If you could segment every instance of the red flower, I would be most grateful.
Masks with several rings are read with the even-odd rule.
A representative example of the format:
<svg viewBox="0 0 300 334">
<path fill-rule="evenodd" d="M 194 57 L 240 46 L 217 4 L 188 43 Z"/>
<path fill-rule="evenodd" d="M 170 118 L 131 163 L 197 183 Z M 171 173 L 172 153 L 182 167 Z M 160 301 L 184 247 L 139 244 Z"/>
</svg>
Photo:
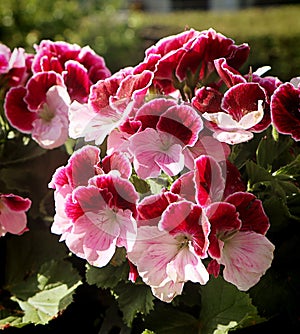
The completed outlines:
<svg viewBox="0 0 300 334">
<path fill-rule="evenodd" d="M 249 53 L 249 47 L 246 43 L 239 46 L 235 45 L 233 40 L 226 37 L 212 29 L 200 32 L 191 29 L 179 34 L 161 39 L 158 43 L 147 50 L 145 60 L 134 69 L 135 73 L 140 73 L 146 69 L 154 72 L 154 87 L 165 94 L 168 94 L 176 90 L 177 85 L 193 77 L 194 85 L 199 81 L 203 80 L 209 76 L 215 69 L 214 64 L 214 60 L 222 57 L 226 58 L 229 65 L 237 69 L 246 61 Z"/>
<path fill-rule="evenodd" d="M 271 104 L 271 115 L 272 121 L 275 127 L 279 133 L 284 134 L 291 135 L 294 140 L 299 141 L 300 139 L 300 95 L 300 91 L 299 87 L 295 87 L 290 83 L 286 83 L 278 87 L 274 93 L 272 97 Z"/>
<path fill-rule="evenodd" d="M 49 40 L 43 40 L 40 44 L 35 47 L 36 51 L 36 54 L 33 61 L 32 68 L 34 73 L 49 71 L 53 71 L 62 75 L 69 94 L 72 100 L 76 100 L 80 102 L 86 102 L 88 97 L 89 92 L 91 85 L 96 83 L 99 80 L 109 77 L 111 73 L 106 66 L 103 58 L 95 53 L 91 48 L 87 46 L 82 48 L 75 44 L 71 44 L 64 42 L 53 42 Z"/>
</svg>

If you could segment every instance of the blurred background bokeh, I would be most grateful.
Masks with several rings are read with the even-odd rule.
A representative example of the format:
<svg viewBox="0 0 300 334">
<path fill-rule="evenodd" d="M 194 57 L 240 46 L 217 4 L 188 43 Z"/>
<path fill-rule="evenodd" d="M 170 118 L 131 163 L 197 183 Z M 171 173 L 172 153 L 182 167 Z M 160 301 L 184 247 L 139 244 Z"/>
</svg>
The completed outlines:
<svg viewBox="0 0 300 334">
<path fill-rule="evenodd" d="M 269 65 L 273 68 L 268 74 L 277 76 L 282 80 L 287 80 L 300 74 L 300 0 L 274 0 L 109 0 L 0 0 L 0 41 L 10 47 L 23 47 L 29 52 L 33 52 L 33 45 L 38 43 L 43 39 L 62 40 L 82 46 L 88 45 L 105 58 L 108 67 L 114 72 L 125 66 L 134 66 L 143 59 L 145 49 L 162 37 L 180 32 L 187 28 L 203 30 L 211 27 L 240 43 L 247 42 L 251 48 L 251 54 L 249 60 L 245 66 L 252 66 L 254 70 L 262 65 Z"/>
</svg>

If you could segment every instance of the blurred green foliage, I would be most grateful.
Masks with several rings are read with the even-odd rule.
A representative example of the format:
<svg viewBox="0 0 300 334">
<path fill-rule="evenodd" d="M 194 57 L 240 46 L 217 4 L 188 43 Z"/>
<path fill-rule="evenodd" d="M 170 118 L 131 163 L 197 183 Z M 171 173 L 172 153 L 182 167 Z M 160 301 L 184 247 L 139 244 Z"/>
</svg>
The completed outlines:
<svg viewBox="0 0 300 334">
<path fill-rule="evenodd" d="M 62 40 L 82 46 L 88 45 L 105 58 L 108 67 L 114 72 L 126 66 L 133 66 L 143 59 L 145 49 L 162 37 L 183 31 L 186 27 L 190 27 L 201 30 L 211 27 L 229 37 L 233 38 L 238 43 L 247 42 L 251 48 L 250 58 L 246 66 L 251 66 L 255 69 L 264 65 L 269 65 L 273 68 L 268 74 L 277 76 L 282 80 L 288 80 L 292 77 L 300 74 L 300 5 L 274 7 L 254 8 L 230 12 L 186 11 L 176 11 L 169 13 L 147 13 L 140 11 L 133 11 L 129 9 L 126 0 L 31 0 L 0 0 L 0 41 L 12 48 L 22 45 L 28 52 L 33 52 L 33 45 L 43 39 Z"/>
<path fill-rule="evenodd" d="M 135 31 L 128 26 L 127 13 L 125 10 L 125 1 L 121 0 L 113 0 L 111 1 L 101 0 L 0 0 L 0 41 L 11 48 L 16 47 L 23 47 L 29 52 L 33 52 L 33 44 L 38 43 L 43 39 L 59 40 L 63 40 L 67 42 L 80 44 L 80 46 L 89 45 L 99 54 L 105 57 L 107 65 L 113 72 L 125 66 L 135 63 L 135 51 L 132 52 L 132 45 L 135 38 Z"/>
<path fill-rule="evenodd" d="M 254 70 L 265 65 L 269 65 L 273 68 L 266 74 L 277 76 L 284 81 L 290 80 L 293 76 L 300 76 L 300 5 L 284 5 L 286 6 L 263 7 L 256 7 L 235 11 L 177 11 L 167 14 L 152 13 L 148 15 L 142 12 L 137 13 L 131 16 L 131 26 L 133 26 L 150 42 L 163 36 L 180 32 L 186 28 L 193 28 L 200 31 L 211 27 L 222 34 L 235 40 L 237 44 L 245 42 L 249 44 L 251 49 L 250 56 L 245 68 L 251 65 Z"/>
</svg>

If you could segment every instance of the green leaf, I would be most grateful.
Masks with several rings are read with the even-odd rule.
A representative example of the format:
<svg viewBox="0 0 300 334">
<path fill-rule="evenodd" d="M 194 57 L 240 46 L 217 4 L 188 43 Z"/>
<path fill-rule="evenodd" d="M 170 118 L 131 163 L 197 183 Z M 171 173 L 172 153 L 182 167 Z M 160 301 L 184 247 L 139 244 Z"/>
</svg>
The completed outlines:
<svg viewBox="0 0 300 334">
<path fill-rule="evenodd" d="M 144 284 L 136 284 L 129 282 L 125 283 L 121 281 L 114 290 L 114 292 L 117 296 L 117 301 L 121 311 L 123 312 L 123 318 L 125 323 L 130 327 L 135 316 L 139 313 L 146 315 L 153 309 L 154 305 L 153 303 L 154 297 L 151 291 L 150 287 Z"/>
<path fill-rule="evenodd" d="M 257 147 L 264 133 L 257 133 L 251 141 L 232 146 L 231 151 L 230 157 L 229 158 L 232 163 L 239 169 L 240 169 L 244 166 L 246 162 L 254 158 L 256 154 Z"/>
<path fill-rule="evenodd" d="M 299 206 L 300 200 L 300 194 L 298 193 L 297 195 L 291 196 L 287 198 L 287 203 L 289 210 L 289 211 L 291 215 L 294 219 L 300 220 L 300 204 Z"/>
<path fill-rule="evenodd" d="M 36 281 L 34 286 L 33 281 L 33 275 L 29 286 L 26 285 L 26 282 L 21 282 L 19 287 L 15 286 L 13 290 L 16 294 L 12 298 L 12 300 L 18 303 L 20 307 L 24 312 L 21 323 L 26 323 L 45 324 L 60 312 L 66 308 L 72 301 L 72 296 L 76 288 L 81 284 L 80 277 L 77 271 L 72 267 L 71 263 L 62 260 L 60 261 L 52 260 L 43 264 L 36 275 Z M 22 299 L 18 296 L 25 296 L 30 294 L 30 297 Z"/>
<path fill-rule="evenodd" d="M 256 323 L 261 321 L 261 319 L 257 314 L 256 308 L 252 305 L 250 297 L 245 293 L 240 291 L 233 285 L 227 282 L 221 277 L 216 278 L 211 277 L 210 281 L 206 285 L 201 288 L 202 303 L 202 307 L 200 315 L 201 334 L 208 334 L 215 333 L 215 330 L 224 330 L 218 333 L 226 333 L 235 321 L 237 326 L 247 319 L 251 318 L 254 321 L 251 323 Z M 221 324 L 224 327 L 220 327 Z"/>
<path fill-rule="evenodd" d="M 47 289 L 37 293 L 32 297 L 25 301 L 20 300 L 16 298 L 13 298 L 14 301 L 18 302 L 21 308 L 25 312 L 21 322 L 27 323 L 29 322 L 37 324 L 46 324 L 62 310 L 60 304 L 61 301 L 67 297 L 73 294 L 74 290 L 82 283 L 78 282 L 69 288 L 68 288 L 67 284 L 61 284 L 53 288 Z"/>
<path fill-rule="evenodd" d="M 152 329 L 155 333 L 162 334 L 199 334 L 199 322 L 196 318 L 189 314 L 185 312 L 180 311 L 165 304 L 163 309 L 155 309 L 155 312 L 152 312 L 148 318 L 146 323 L 147 327 Z"/>
<path fill-rule="evenodd" d="M 292 295 L 290 295 L 285 282 L 284 279 L 274 272 L 274 270 L 268 270 L 267 272 L 254 287 L 252 287 L 250 291 L 250 295 L 253 301 L 257 307 L 260 314 L 265 317 L 271 317 L 277 314 L 283 308 L 287 307 L 289 302 L 293 301 Z"/>
<path fill-rule="evenodd" d="M 5 318 L 4 318 L 0 320 L 0 330 L 4 329 L 11 326 L 14 327 L 20 328 L 28 324 L 29 323 L 26 323 L 22 322 L 22 318 L 21 318 L 17 316 L 10 316 Z"/>
<path fill-rule="evenodd" d="M 218 323 L 217 328 L 213 333 L 214 334 L 227 334 L 230 330 L 231 329 L 236 328 L 237 326 L 237 322 L 235 321 L 230 321 L 228 325 L 223 325 L 219 324 Z"/>
<path fill-rule="evenodd" d="M 137 175 L 133 174 L 130 179 L 135 188 L 138 193 L 143 194 L 148 193 L 150 191 L 150 187 L 148 183 L 144 180 L 139 178 Z"/>
<path fill-rule="evenodd" d="M 150 330 L 146 329 L 140 334 L 154 334 L 156 333 Z"/>
<path fill-rule="evenodd" d="M 266 169 L 271 171 L 273 165 L 274 167 L 274 162 L 278 162 L 281 160 L 280 157 L 282 154 L 286 153 L 289 147 L 291 146 L 292 142 L 289 138 L 285 137 L 281 137 L 280 140 L 276 141 L 274 139 L 269 131 L 267 131 L 267 135 L 263 137 L 260 141 L 256 152 L 256 156 L 257 164 Z M 284 158 L 283 161 L 287 161 Z"/>
<path fill-rule="evenodd" d="M 129 272 L 129 266 L 127 262 L 123 262 L 120 266 L 113 266 L 112 264 L 108 264 L 107 266 L 100 268 L 95 267 L 87 264 L 86 278 L 87 282 L 91 285 L 96 284 L 98 287 L 106 289 L 107 288 L 114 288 L 118 283 L 121 279 L 127 280 Z"/>
<path fill-rule="evenodd" d="M 150 185 L 150 190 L 152 194 L 156 194 L 160 193 L 162 189 L 169 189 L 169 188 L 173 181 L 173 179 L 169 176 L 163 173 L 161 175 L 156 178 L 150 178 L 145 181 Z"/>
<path fill-rule="evenodd" d="M 275 195 L 274 196 L 272 195 L 271 197 L 264 200 L 263 202 L 263 206 L 266 213 L 269 219 L 271 224 L 270 229 L 270 231 L 275 232 L 279 231 L 287 226 L 290 216 L 289 210 L 286 204 L 285 200 Z"/>
<path fill-rule="evenodd" d="M 34 223 L 35 225 L 30 230 L 21 236 L 11 236 L 7 239 L 5 277 L 5 289 L 9 291 L 19 299 L 25 300 L 33 295 L 34 293 L 39 291 L 37 277 L 38 273 L 43 273 L 45 269 L 41 269 L 45 263 L 52 263 L 51 260 L 61 264 L 61 260 L 67 256 L 65 244 L 59 243 L 57 236 L 50 234 L 48 229 L 44 226 L 42 220 Z M 64 273 L 64 265 L 62 265 L 61 272 Z M 68 263 L 65 268 L 66 268 L 67 272 L 69 268 Z M 75 272 L 71 272 L 79 279 Z"/>
<path fill-rule="evenodd" d="M 246 164 L 246 169 L 249 179 L 249 185 L 251 186 L 256 183 L 260 182 L 269 181 L 273 181 L 273 176 L 266 170 L 262 167 L 256 164 L 252 161 L 248 161 Z"/>
<path fill-rule="evenodd" d="M 277 171 L 272 174 L 274 175 L 285 175 L 290 177 L 295 178 L 300 176 L 300 153 L 293 161 L 277 170 Z"/>
</svg>

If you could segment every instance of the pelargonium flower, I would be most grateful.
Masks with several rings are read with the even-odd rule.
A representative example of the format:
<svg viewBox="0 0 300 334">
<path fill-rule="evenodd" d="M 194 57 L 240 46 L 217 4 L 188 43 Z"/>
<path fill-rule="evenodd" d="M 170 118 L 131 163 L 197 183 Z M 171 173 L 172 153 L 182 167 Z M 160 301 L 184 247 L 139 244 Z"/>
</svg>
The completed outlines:
<svg viewBox="0 0 300 334">
<path fill-rule="evenodd" d="M 157 131 L 151 128 L 145 130 L 134 135 L 130 139 L 130 144 L 129 149 L 134 157 L 134 167 L 139 177 L 144 178 L 156 177 L 163 171 L 168 175 L 173 176 L 178 174 L 184 167 L 184 156 L 182 152 L 182 147 L 172 135 L 161 131 Z"/>
<path fill-rule="evenodd" d="M 185 159 L 185 166 L 191 170 L 195 169 L 194 168 L 194 162 L 199 156 L 203 155 L 207 155 L 211 156 L 219 162 L 226 161 L 230 153 L 230 148 L 228 144 L 219 141 L 213 137 L 211 133 L 204 128 L 199 135 L 197 142 L 191 147 L 187 146 L 183 151 Z"/>
<path fill-rule="evenodd" d="M 106 66 L 103 57 L 97 55 L 88 45 L 82 48 L 75 44 L 71 44 L 64 42 L 55 42 L 48 40 L 42 40 L 39 45 L 35 45 L 36 54 L 32 64 L 32 68 L 34 73 L 54 71 L 62 75 L 65 84 L 72 101 L 75 100 L 82 103 L 86 102 L 88 97 L 91 85 L 110 76 L 110 71 Z"/>
<path fill-rule="evenodd" d="M 263 101 L 264 107 L 264 115 L 262 120 L 251 129 L 252 132 L 260 132 L 264 130 L 269 126 L 271 122 L 270 111 L 270 105 L 271 97 L 276 88 L 282 83 L 278 78 L 270 76 L 262 77 L 263 74 L 271 68 L 267 66 L 258 69 L 254 72 L 243 76 L 236 70 L 229 66 L 225 58 L 221 58 L 214 61 L 217 73 L 225 84 L 229 88 L 241 83 L 252 82 L 257 83 L 264 89 L 265 95 L 265 100 Z M 201 108 L 201 104 L 199 102 L 197 106 Z M 208 110 L 203 111 L 212 112 L 214 111 L 208 109 Z"/>
<path fill-rule="evenodd" d="M 3 237 L 7 233 L 15 234 L 20 235 L 27 231 L 28 231 L 27 224 L 27 218 L 26 213 L 30 208 L 31 204 L 31 200 L 14 194 L 0 194 L 0 237 Z"/>
<path fill-rule="evenodd" d="M 135 73 L 139 73 L 146 69 L 154 72 L 154 78 L 153 83 L 154 87 L 165 94 L 169 94 L 176 90 L 180 84 L 187 80 L 188 76 L 194 75 L 194 87 L 199 80 L 203 80 L 211 74 L 214 70 L 213 60 L 223 57 L 226 58 L 231 67 L 238 69 L 246 60 L 249 53 L 249 46 L 245 44 L 238 46 L 234 44 L 234 41 L 211 29 L 199 32 L 191 29 L 177 35 L 167 37 L 162 39 L 155 45 L 146 50 L 145 60 L 135 68 Z"/>
<path fill-rule="evenodd" d="M 289 135 L 296 141 L 300 141 L 300 114 L 299 110 L 300 100 L 300 86 L 295 86 L 291 83 L 284 83 L 276 89 L 272 97 L 271 104 L 271 114 L 272 122 L 278 132 L 282 134 Z"/>
<path fill-rule="evenodd" d="M 129 138 L 129 150 L 133 157 L 133 161 L 135 169 L 138 175 L 143 178 L 156 177 L 160 174 L 161 170 L 171 176 L 177 175 L 184 167 L 184 158 L 183 149 L 186 147 L 192 147 L 198 139 L 199 132 L 202 130 L 203 126 L 202 120 L 195 110 L 190 106 L 186 104 L 178 104 L 173 100 L 161 98 L 152 100 L 141 107 L 136 113 L 135 120 L 141 122 L 140 126 L 141 130 Z"/>
<path fill-rule="evenodd" d="M 212 128 L 214 132 L 213 136 L 220 141 L 230 144 L 236 144 L 247 141 L 253 138 L 253 134 L 252 132 L 256 125 L 262 121 L 264 114 L 263 105 L 266 99 L 266 94 L 264 89 L 257 83 L 241 83 L 233 86 L 225 92 L 222 100 L 221 107 L 222 111 L 215 113 L 205 112 L 202 116 L 211 123 Z"/>
<path fill-rule="evenodd" d="M 206 113 L 204 112 L 212 113 L 222 112 L 221 105 L 223 95 L 220 91 L 213 87 L 205 86 L 202 87 L 196 90 L 195 95 L 192 99 L 192 105 L 201 113 Z"/>
<path fill-rule="evenodd" d="M 25 53 L 25 50 L 22 48 L 16 48 L 11 51 L 5 44 L 0 44 L 0 75 L 1 81 L 3 80 L 7 87 L 14 87 L 19 85 L 23 85 L 26 81 L 29 75 L 30 70 L 31 62 L 33 55 Z"/>
<path fill-rule="evenodd" d="M 226 198 L 224 202 L 218 203 L 214 203 L 207 207 L 206 212 L 211 225 L 211 232 L 209 237 L 210 243 L 208 251 L 209 255 L 214 259 L 208 266 L 208 270 L 216 276 L 219 275 L 220 265 L 224 265 L 223 275 L 224 279 L 233 284 L 239 289 L 245 291 L 255 285 L 265 273 L 270 266 L 273 259 L 274 246 L 265 236 L 269 226 L 268 219 L 263 209 L 261 202 L 253 194 L 242 192 L 236 192 Z"/>
<path fill-rule="evenodd" d="M 70 98 L 64 85 L 62 77 L 53 71 L 39 73 L 31 77 L 25 87 L 20 86 L 10 89 L 6 96 L 4 108 L 7 118 L 11 125 L 21 132 L 26 133 L 30 133 L 33 139 L 42 147 L 46 149 L 52 149 L 64 144 L 68 137 L 68 128 L 69 124 L 68 115 L 68 111 L 70 103 Z"/>
<path fill-rule="evenodd" d="M 208 273 L 201 260 L 207 256 L 208 242 L 208 235 L 210 230 L 210 226 L 205 214 L 200 206 L 184 200 L 171 203 L 163 212 L 160 220 L 157 226 L 149 226 L 145 225 L 138 228 L 136 241 L 132 250 L 128 252 L 128 259 L 136 265 L 139 274 L 145 283 L 151 286 L 153 294 L 158 298 L 166 302 L 171 302 L 174 297 L 182 292 L 183 286 L 186 281 L 190 281 L 205 284 L 209 278 Z M 157 212 L 152 211 L 154 220 Z M 147 215 L 151 217 L 151 210 Z"/>
<path fill-rule="evenodd" d="M 136 238 L 136 204 L 138 200 L 138 196 L 132 184 L 127 180 L 111 173 L 106 175 L 99 175 L 89 180 L 88 186 L 80 186 L 73 190 L 72 194 L 67 195 L 65 211 L 67 216 L 73 223 L 71 231 L 66 236 L 66 243 L 69 249 L 78 256 L 85 259 L 91 264 L 95 266 L 102 267 L 108 264 L 115 252 L 116 247 L 125 247 L 127 251 L 131 251 Z"/>
<path fill-rule="evenodd" d="M 138 215 L 137 216 L 137 221 L 138 227 L 147 225 L 148 226 L 157 226 L 165 209 L 172 203 L 187 199 L 186 197 L 182 197 L 169 191 L 160 192 L 162 193 L 147 196 L 142 200 L 138 203 L 137 210 Z"/>
<path fill-rule="evenodd" d="M 104 140 L 114 129 L 119 127 L 126 121 L 133 109 L 135 99 L 140 95 L 144 96 L 152 80 L 152 73 L 148 71 L 137 75 L 133 75 L 130 69 L 116 73 L 111 77 L 104 80 L 101 80 L 91 87 L 91 91 L 88 100 L 87 104 L 81 104 L 76 101 L 73 102 L 69 110 L 70 123 L 69 134 L 73 139 L 84 137 L 86 141 L 94 141 L 99 146 Z"/>
<path fill-rule="evenodd" d="M 261 201 L 252 194 L 245 192 L 245 187 L 235 166 L 229 162 L 221 168 L 221 164 L 211 157 L 202 155 L 195 160 L 195 170 L 185 174 L 175 181 L 171 187 L 171 191 L 186 199 L 194 202 L 202 207 L 211 225 L 208 253 L 212 259 L 208 266 L 208 272 L 218 277 L 220 270 L 220 265 L 224 265 L 223 278 L 235 285 L 241 290 L 246 290 L 255 285 L 270 266 L 273 258 L 274 246 L 265 236 L 269 226 L 268 219 L 263 209 Z"/>
<path fill-rule="evenodd" d="M 89 179 L 98 174 L 102 174 L 104 172 L 99 168 L 97 167 L 100 161 L 100 149 L 94 146 L 87 145 L 73 153 L 66 166 L 62 166 L 57 169 L 53 175 L 48 187 L 54 189 L 55 211 L 54 220 L 51 229 L 52 233 L 62 235 L 60 241 L 65 240 L 66 235 L 69 233 L 72 227 L 72 222 L 67 216 L 65 210 L 65 204 L 67 195 L 71 194 L 74 189 L 78 186 L 87 186 Z"/>
<path fill-rule="evenodd" d="M 51 227 L 51 231 L 56 234 L 62 235 L 60 241 L 65 240 L 66 236 L 70 231 L 72 227 L 72 221 L 66 216 L 65 205 L 67 196 L 71 194 L 74 189 L 79 186 L 87 186 L 90 179 L 97 175 L 108 173 L 113 170 L 118 172 L 123 178 L 129 178 L 131 174 L 131 165 L 125 154 L 114 154 L 111 156 L 106 156 L 101 162 L 100 153 L 100 149 L 95 146 L 87 145 L 74 152 L 69 159 L 67 164 L 58 168 L 55 172 L 49 185 L 50 188 L 54 189 L 55 209 L 55 214 L 53 223 Z"/>
<path fill-rule="evenodd" d="M 172 193 L 177 194 L 181 197 L 193 202 L 204 208 L 214 202 L 222 201 L 229 195 L 233 193 L 246 190 L 246 188 L 239 171 L 232 163 L 227 160 L 218 161 L 212 156 L 203 154 L 194 160 L 194 169 L 184 174 L 174 181 L 170 189 Z"/>
</svg>

